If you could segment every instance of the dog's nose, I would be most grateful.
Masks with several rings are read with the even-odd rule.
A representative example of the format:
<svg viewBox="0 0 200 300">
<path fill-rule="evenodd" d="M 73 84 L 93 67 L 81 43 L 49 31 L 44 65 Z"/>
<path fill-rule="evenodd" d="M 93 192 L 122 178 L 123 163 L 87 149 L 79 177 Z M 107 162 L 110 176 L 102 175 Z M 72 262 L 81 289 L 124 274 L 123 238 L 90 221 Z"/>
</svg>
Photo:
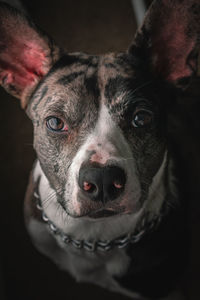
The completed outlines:
<svg viewBox="0 0 200 300">
<path fill-rule="evenodd" d="M 89 197 L 92 201 L 102 201 L 104 204 L 105 202 L 117 199 L 123 191 L 125 186 L 126 181 L 126 177 L 125 173 L 121 168 L 114 166 L 108 166 L 106 167 L 84 167 L 80 169 L 78 182 L 81 189 L 85 196 Z"/>
</svg>

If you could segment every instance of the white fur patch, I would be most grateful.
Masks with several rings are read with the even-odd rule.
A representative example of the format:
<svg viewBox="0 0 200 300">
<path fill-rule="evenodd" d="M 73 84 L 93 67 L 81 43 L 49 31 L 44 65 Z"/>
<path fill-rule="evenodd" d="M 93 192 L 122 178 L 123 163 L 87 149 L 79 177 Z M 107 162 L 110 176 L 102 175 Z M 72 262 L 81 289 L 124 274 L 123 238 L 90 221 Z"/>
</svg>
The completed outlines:
<svg viewBox="0 0 200 300">
<path fill-rule="evenodd" d="M 139 180 L 136 171 L 135 161 L 130 148 L 123 135 L 119 127 L 112 120 L 106 107 L 103 105 L 100 111 L 99 118 L 93 132 L 88 135 L 84 143 L 77 153 L 73 160 L 69 170 L 69 180 L 66 184 L 66 188 L 65 197 L 67 201 L 70 199 L 68 204 L 70 209 L 76 209 L 78 214 L 79 209 L 77 196 L 79 188 L 78 185 L 78 178 L 80 169 L 83 163 L 90 162 L 95 162 L 104 165 L 114 165 L 120 167 L 125 171 L 127 178 L 125 189 L 122 199 L 119 199 L 120 206 L 125 206 L 125 213 L 136 212 L 135 208 L 140 198 L 141 193 Z"/>
</svg>

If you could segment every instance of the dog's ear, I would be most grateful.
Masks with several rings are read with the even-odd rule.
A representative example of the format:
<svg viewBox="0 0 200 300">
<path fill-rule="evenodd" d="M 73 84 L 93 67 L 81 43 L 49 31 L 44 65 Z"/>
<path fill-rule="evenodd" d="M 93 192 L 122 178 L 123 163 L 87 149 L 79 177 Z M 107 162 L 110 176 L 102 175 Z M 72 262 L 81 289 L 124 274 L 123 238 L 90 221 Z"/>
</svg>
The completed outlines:
<svg viewBox="0 0 200 300">
<path fill-rule="evenodd" d="M 21 99 L 21 104 L 24 109 L 27 106 L 28 98 L 38 83 L 45 75 L 49 70 L 54 62 L 58 59 L 59 54 L 59 50 L 52 41 L 52 40 L 45 35 L 32 23 L 18 11 L 5 4 L 0 4 L 0 84 L 11 94 L 16 97 Z"/>
<path fill-rule="evenodd" d="M 142 63 L 146 64 L 145 69 L 149 68 L 155 77 L 161 78 L 171 83 L 177 87 L 183 88 L 187 86 L 188 80 L 197 70 L 199 46 L 200 44 L 200 0 L 158 0 L 154 1 L 147 13 L 143 24 L 136 34 L 134 41 L 129 50 L 129 52 L 141 59 Z"/>
</svg>

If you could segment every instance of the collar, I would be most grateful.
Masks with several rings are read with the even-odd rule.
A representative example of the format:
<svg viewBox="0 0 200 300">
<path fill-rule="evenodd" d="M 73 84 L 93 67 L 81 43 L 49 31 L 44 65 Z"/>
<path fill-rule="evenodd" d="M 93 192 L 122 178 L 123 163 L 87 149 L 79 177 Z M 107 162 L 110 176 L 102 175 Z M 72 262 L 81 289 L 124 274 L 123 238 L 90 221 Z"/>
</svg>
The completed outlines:
<svg viewBox="0 0 200 300">
<path fill-rule="evenodd" d="M 39 193 L 36 186 L 33 194 L 35 202 L 37 208 L 41 213 L 41 217 L 43 221 L 47 224 L 52 234 L 61 238 L 62 241 L 68 246 L 70 245 L 77 249 L 82 249 L 87 251 L 92 252 L 98 251 L 105 252 L 109 251 L 115 248 L 121 249 L 126 247 L 132 244 L 138 243 L 142 238 L 156 229 L 162 220 L 163 214 L 154 217 L 153 220 L 144 223 L 142 227 L 133 233 L 129 233 L 118 238 L 111 240 L 82 240 L 76 239 L 70 235 L 66 234 L 53 223 L 48 217 L 45 213 L 43 209 Z"/>
</svg>

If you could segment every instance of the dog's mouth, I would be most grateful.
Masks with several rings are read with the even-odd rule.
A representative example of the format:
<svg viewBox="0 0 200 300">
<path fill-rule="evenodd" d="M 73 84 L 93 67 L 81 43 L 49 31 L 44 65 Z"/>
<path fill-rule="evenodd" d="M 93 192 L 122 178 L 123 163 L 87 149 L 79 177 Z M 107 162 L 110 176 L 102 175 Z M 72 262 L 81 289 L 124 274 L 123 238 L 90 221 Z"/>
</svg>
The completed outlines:
<svg viewBox="0 0 200 300">
<path fill-rule="evenodd" d="M 83 216 L 82 217 L 86 218 L 95 219 L 106 218 L 111 217 L 122 214 L 126 213 L 125 211 L 125 207 L 120 207 L 114 208 L 108 207 L 110 208 L 104 207 L 97 209 L 89 212 Z"/>
<path fill-rule="evenodd" d="M 104 218 L 114 216 L 119 214 L 121 212 L 112 210 L 104 209 L 100 209 L 102 210 L 93 211 L 95 212 L 90 212 L 87 216 L 87 217 L 96 219 L 99 218 Z"/>
</svg>

